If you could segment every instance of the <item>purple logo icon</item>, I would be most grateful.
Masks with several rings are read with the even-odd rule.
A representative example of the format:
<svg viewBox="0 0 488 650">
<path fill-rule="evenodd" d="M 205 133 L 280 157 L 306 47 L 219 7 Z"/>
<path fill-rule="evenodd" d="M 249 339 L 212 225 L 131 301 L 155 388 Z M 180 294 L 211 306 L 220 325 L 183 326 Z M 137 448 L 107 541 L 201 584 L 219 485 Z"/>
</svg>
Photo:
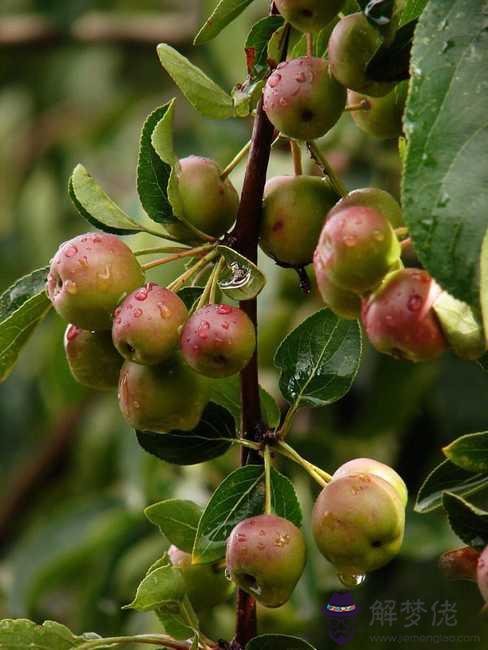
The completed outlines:
<svg viewBox="0 0 488 650">
<path fill-rule="evenodd" d="M 356 605 L 350 593 L 337 592 L 333 593 L 329 601 L 325 606 L 323 610 L 327 618 L 329 638 L 339 645 L 344 645 L 350 642 L 354 637 L 356 617 L 360 610 Z"/>
</svg>

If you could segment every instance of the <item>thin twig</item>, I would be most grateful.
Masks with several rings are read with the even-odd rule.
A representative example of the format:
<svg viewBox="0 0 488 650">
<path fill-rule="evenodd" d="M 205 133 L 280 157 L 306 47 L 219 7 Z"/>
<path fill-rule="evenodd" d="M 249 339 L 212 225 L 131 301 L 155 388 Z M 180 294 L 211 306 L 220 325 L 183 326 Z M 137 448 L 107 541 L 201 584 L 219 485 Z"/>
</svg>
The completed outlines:
<svg viewBox="0 0 488 650">
<path fill-rule="evenodd" d="M 251 143 L 250 139 L 239 152 L 235 156 L 224 169 L 221 174 L 221 179 L 225 180 L 228 176 L 239 164 L 245 157 L 248 153 L 250 149 Z"/>
<path fill-rule="evenodd" d="M 290 147 L 292 155 L 294 171 L 295 175 L 298 176 L 302 175 L 303 171 L 302 162 L 302 155 L 300 145 L 294 140 L 290 138 Z"/>
<path fill-rule="evenodd" d="M 333 169 L 314 141 L 310 141 L 306 143 L 312 157 L 326 174 L 337 193 L 342 196 L 347 195 L 348 191 L 341 179 L 338 177 Z"/>
<path fill-rule="evenodd" d="M 359 103 L 347 105 L 344 109 L 345 112 L 359 111 L 370 110 L 371 108 L 370 102 L 366 99 L 362 99 Z"/>
<path fill-rule="evenodd" d="M 214 249 L 195 264 L 188 269 L 171 283 L 167 288 L 172 291 L 178 291 L 182 287 L 195 275 L 209 263 L 214 257 L 218 255 L 218 252 Z"/>
<path fill-rule="evenodd" d="M 213 248 L 213 245 L 204 245 L 202 246 L 182 251 L 166 257 L 154 260 L 143 265 L 142 267 L 144 271 L 167 264 L 180 259 L 187 257 L 197 257 L 208 251 L 209 249 Z"/>
</svg>

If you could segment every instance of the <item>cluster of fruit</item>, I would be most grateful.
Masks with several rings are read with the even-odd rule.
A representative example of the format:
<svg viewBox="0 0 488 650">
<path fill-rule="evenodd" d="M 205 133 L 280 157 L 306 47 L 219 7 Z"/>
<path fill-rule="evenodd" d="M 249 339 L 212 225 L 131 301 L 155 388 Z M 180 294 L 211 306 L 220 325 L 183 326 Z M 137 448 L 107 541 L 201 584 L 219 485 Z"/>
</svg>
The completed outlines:
<svg viewBox="0 0 488 650">
<path fill-rule="evenodd" d="M 317 498 L 312 515 L 312 527 L 315 541 L 322 555 L 333 564 L 345 585 L 351 587 L 360 583 L 365 574 L 384 566 L 398 553 L 403 539 L 407 498 L 407 489 L 401 477 L 390 467 L 372 459 L 361 458 L 350 461 L 339 468 Z M 306 558 L 305 542 L 302 532 L 290 521 L 271 514 L 264 514 L 243 520 L 233 530 L 228 541 L 226 561 L 228 575 L 241 588 L 255 597 L 259 602 L 268 607 L 278 607 L 288 600 L 304 569 Z"/>
<path fill-rule="evenodd" d="M 69 323 L 65 336 L 66 355 L 73 375 L 80 383 L 96 389 L 110 389 L 118 384 L 120 408 L 127 421 L 137 429 L 165 432 L 176 429 L 189 430 L 197 426 L 208 400 L 208 378 L 225 377 L 239 372 L 248 362 L 254 352 L 256 341 L 254 325 L 242 310 L 226 304 L 210 304 L 198 309 L 191 315 L 177 293 L 151 282 L 145 283 L 144 272 L 135 255 L 120 239 L 111 234 L 87 233 L 62 244 L 51 262 L 47 285 L 48 294 L 57 312 Z"/>
</svg>

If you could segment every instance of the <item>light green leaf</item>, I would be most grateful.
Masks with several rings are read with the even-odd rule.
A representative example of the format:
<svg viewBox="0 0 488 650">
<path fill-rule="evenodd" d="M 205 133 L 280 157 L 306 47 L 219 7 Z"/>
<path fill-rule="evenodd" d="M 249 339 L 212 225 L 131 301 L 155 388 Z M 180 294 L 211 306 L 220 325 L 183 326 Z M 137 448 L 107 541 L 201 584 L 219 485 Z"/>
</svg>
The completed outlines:
<svg viewBox="0 0 488 650">
<path fill-rule="evenodd" d="M 453 530 L 459 538 L 469 546 L 482 551 L 488 544 L 488 512 L 477 507 L 455 494 L 448 492 L 443 495 L 443 506 L 447 512 L 450 525 Z"/>
<path fill-rule="evenodd" d="M 172 99 L 166 106 L 166 110 L 163 115 L 156 124 L 151 135 L 151 144 L 160 159 L 168 165 L 172 167 L 178 160 L 174 150 L 173 134 L 174 116 L 175 99 Z"/>
<path fill-rule="evenodd" d="M 198 32 L 194 40 L 194 45 L 199 45 L 209 41 L 216 37 L 221 31 L 244 11 L 254 0 L 220 0 L 212 13 Z"/>
<path fill-rule="evenodd" d="M 194 630 L 187 622 L 181 611 L 181 607 L 178 605 L 168 605 L 163 608 L 159 608 L 156 612 L 158 618 L 164 627 L 166 633 L 177 640 L 186 640 L 192 637 Z"/>
<path fill-rule="evenodd" d="M 469 305 L 454 298 L 446 292 L 442 292 L 433 304 L 433 308 L 440 322 L 442 329 L 450 347 L 456 355 L 462 358 L 470 360 L 475 360 L 481 357 L 485 351 L 485 339 L 483 328 L 475 316 L 473 311 Z"/>
<path fill-rule="evenodd" d="M 86 638 L 75 636 L 67 627 L 55 622 L 47 621 L 40 625 L 26 619 L 5 619 L 0 621 L 0 648 L 3 650 L 24 650 L 28 648 L 32 650 L 70 650 L 86 643 Z"/>
<path fill-rule="evenodd" d="M 405 218 L 418 256 L 424 266 L 443 288 L 456 298 L 472 306 L 479 306 L 479 263 L 482 243 L 487 227 L 485 208 L 488 201 L 488 166 L 481 163 L 488 149 L 488 120 L 486 108 L 488 101 L 488 35 L 483 3 L 478 0 L 436 0 L 428 3 L 416 28 L 410 66 L 412 74 L 404 124 L 408 143 L 402 191 Z"/>
<path fill-rule="evenodd" d="M 227 296 L 236 301 L 253 299 L 259 294 L 266 284 L 266 279 L 264 275 L 255 264 L 232 249 L 226 246 L 218 245 L 218 252 L 225 258 L 226 265 L 220 276 L 219 287 Z"/>
<path fill-rule="evenodd" d="M 275 365 L 281 369 L 280 386 L 283 395 L 296 408 L 307 406 L 324 406 L 340 399 L 348 392 L 358 371 L 361 357 L 361 333 L 357 322 L 338 318 L 329 309 L 322 309 L 304 321 L 283 340 L 275 355 Z"/>
<path fill-rule="evenodd" d="M 121 235 L 140 232 L 144 228 L 129 217 L 106 193 L 87 171 L 83 165 L 78 164 L 73 171 L 69 185 L 69 193 L 80 214 L 93 225 L 103 231 Z"/>
<path fill-rule="evenodd" d="M 157 48 L 160 62 L 192 106 L 206 117 L 217 119 L 225 119 L 234 116 L 233 102 L 231 97 L 197 67 L 175 49 L 166 44 L 160 44 Z"/>
<path fill-rule="evenodd" d="M 147 518 L 154 524 L 158 526 L 160 530 L 171 543 L 187 553 L 191 553 L 193 546 L 200 517 L 202 513 L 202 508 L 190 500 L 168 499 L 147 507 L 144 511 Z"/>
<path fill-rule="evenodd" d="M 462 436 L 443 448 L 443 452 L 450 461 L 468 472 L 476 472 L 488 474 L 488 432 L 481 432 L 479 433 L 469 434 Z"/>
<path fill-rule="evenodd" d="M 30 273 L 18 279 L 0 295 L 0 323 L 7 319 L 11 315 L 29 299 L 41 293 L 45 292 L 46 280 L 50 266 L 45 266 Z"/>
<path fill-rule="evenodd" d="M 135 609 L 142 612 L 155 610 L 161 607 L 178 604 L 182 601 L 186 593 L 184 580 L 181 571 L 172 566 L 166 566 L 157 569 L 149 573 L 138 586 L 135 598 L 129 605 L 125 605 L 123 609 Z"/>
</svg>

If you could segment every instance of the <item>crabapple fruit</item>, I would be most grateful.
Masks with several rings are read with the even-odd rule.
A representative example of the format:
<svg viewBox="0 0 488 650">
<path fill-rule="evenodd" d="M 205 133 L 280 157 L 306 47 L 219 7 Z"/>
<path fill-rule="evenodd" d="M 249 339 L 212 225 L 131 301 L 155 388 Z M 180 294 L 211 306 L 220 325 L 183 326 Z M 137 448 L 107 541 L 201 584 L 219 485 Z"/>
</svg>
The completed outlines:
<svg viewBox="0 0 488 650">
<path fill-rule="evenodd" d="M 113 343 L 122 356 L 131 361 L 146 365 L 150 365 L 163 362 L 171 356 L 178 347 L 180 330 L 189 315 L 186 306 L 176 293 L 150 282 L 128 295 L 115 311 L 112 331 Z"/>
<path fill-rule="evenodd" d="M 295 266 L 304 266 L 312 261 L 313 253 L 326 215 L 339 199 L 337 192 L 332 188 L 328 180 L 313 176 L 299 175 L 301 176 L 280 176 L 270 179 L 265 185 L 259 243 L 263 251 L 279 263 Z"/>
<path fill-rule="evenodd" d="M 480 556 L 477 565 L 476 577 L 479 589 L 482 596 L 486 603 L 488 603 L 488 546 L 485 547 Z"/>
<path fill-rule="evenodd" d="M 88 233 L 76 237 L 62 244 L 52 260 L 47 281 L 47 293 L 56 311 L 67 321 L 87 330 L 106 330 L 112 328 L 112 314 L 118 303 L 129 293 L 144 283 L 144 273 L 136 258 L 128 246 L 117 237 L 111 234 L 101 233 Z"/>
<path fill-rule="evenodd" d="M 296 29 L 306 33 L 319 31 L 329 23 L 341 10 L 345 0 L 318 0 L 275 0 L 275 4 L 279 12 L 287 22 L 288 22 Z"/>
<path fill-rule="evenodd" d="M 278 607 L 285 603 L 289 598 L 303 572 L 306 556 L 305 540 L 302 533 L 292 522 L 275 515 L 264 514 L 243 520 L 234 528 L 228 540 L 226 557 L 227 571 L 234 582 L 242 589 L 255 597 L 257 601 L 268 607 Z"/>
<path fill-rule="evenodd" d="M 71 372 L 75 380 L 79 383 L 90 388 L 98 390 L 110 390 L 117 386 L 123 359 L 114 347 L 109 331 L 94 332 L 83 330 L 75 325 L 69 324 L 66 329 L 64 337 L 64 345 L 67 361 Z"/>
<path fill-rule="evenodd" d="M 402 227 L 404 224 L 402 210 L 398 202 L 392 195 L 385 191 L 374 187 L 367 187 L 353 190 L 350 192 L 339 201 L 336 207 L 359 206 L 370 208 L 379 212 L 389 221 L 393 228 Z"/>
<path fill-rule="evenodd" d="M 145 366 L 127 361 L 123 364 L 119 381 L 119 405 L 123 415 L 129 424 L 136 429 L 163 433 L 173 430 L 190 430 L 196 427 L 201 418 L 202 413 L 208 401 L 208 387 L 205 380 L 188 367 L 179 356 L 175 355 L 161 365 Z"/>
<path fill-rule="evenodd" d="M 343 17 L 334 28 L 328 42 L 328 51 L 331 73 L 344 87 L 359 92 L 364 93 L 372 97 L 380 97 L 388 93 L 392 87 L 392 83 L 375 81 L 367 77 L 367 67 L 376 52 L 382 44 L 382 38 L 377 29 L 370 24 L 363 13 L 358 12 Z"/>
<path fill-rule="evenodd" d="M 180 160 L 180 166 L 177 174 L 179 194 L 181 200 L 182 218 L 191 225 L 209 236 L 220 237 L 228 230 L 236 218 L 239 202 L 239 197 L 235 188 L 228 178 L 222 179 L 222 172 L 216 162 L 207 158 L 193 155 Z M 182 223 L 170 224 L 166 226 L 170 234 L 180 235 L 181 239 L 192 241 L 199 238 Z"/>
<path fill-rule="evenodd" d="M 360 293 L 374 289 L 394 266 L 399 264 L 401 250 L 400 245 L 391 225 L 381 212 L 373 208 L 351 203 L 344 205 L 339 202 L 328 214 L 317 245 L 316 254 L 323 264 L 330 280 L 337 286 L 345 290 Z"/>
<path fill-rule="evenodd" d="M 253 355 L 256 345 L 255 327 L 247 315 L 241 309 L 225 304 L 210 304 L 198 310 L 188 319 L 181 333 L 181 348 L 183 356 L 189 366 L 199 373 L 208 377 L 217 378 L 230 376 L 237 373 L 245 367 Z"/>
<path fill-rule="evenodd" d="M 400 358 L 412 361 L 426 361 L 438 358 L 446 348 L 446 342 L 432 305 L 441 291 L 439 287 L 426 271 L 412 268 L 408 268 L 389 274 L 376 292 L 363 302 L 362 311 L 362 322 L 371 343 L 379 351 Z"/>
<path fill-rule="evenodd" d="M 328 62 L 322 58 L 306 56 L 280 63 L 267 80 L 263 95 L 264 109 L 269 119 L 276 129 L 288 137 L 300 140 L 311 140 L 323 136 L 337 122 L 345 107 L 346 91 L 330 74 Z"/>
<path fill-rule="evenodd" d="M 401 477 L 394 469 L 387 465 L 374 459 L 366 458 L 356 458 L 345 463 L 338 468 L 333 475 L 333 479 L 341 478 L 353 474 L 363 473 L 364 474 L 372 474 L 381 478 L 388 482 L 396 491 L 403 505 L 406 506 L 408 499 L 408 492 L 405 483 Z"/>
<path fill-rule="evenodd" d="M 405 510 L 397 491 L 385 479 L 372 474 L 358 473 L 334 479 L 326 485 L 316 500 L 312 515 L 312 527 L 315 540 L 322 555 L 332 563 L 340 573 L 351 576 L 361 575 L 384 566 L 397 554 L 401 546 L 404 532 Z"/>
<path fill-rule="evenodd" d="M 181 550 L 172 544 L 168 550 L 169 558 L 173 566 L 181 570 L 185 584 L 187 593 L 193 607 L 197 610 L 203 610 L 212 608 L 226 601 L 231 592 L 231 585 L 226 578 L 223 570 L 214 565 L 209 564 L 203 565 L 198 565 L 192 564 L 192 555 Z"/>
<path fill-rule="evenodd" d="M 316 253 L 314 256 L 314 271 L 318 289 L 321 296 L 326 306 L 330 308 L 335 314 L 342 318 L 350 320 L 354 320 L 359 318 L 361 313 L 361 299 L 357 294 L 340 288 L 333 283 L 329 278 L 326 268 L 320 256 Z"/>
<path fill-rule="evenodd" d="M 383 97 L 369 97 L 363 94 L 350 90 L 348 92 L 348 104 L 354 105 L 364 101 L 368 107 L 366 110 L 353 110 L 351 113 L 352 118 L 358 127 L 365 132 L 375 137 L 385 139 L 397 138 L 401 136 L 403 131 L 402 122 L 406 99 L 408 86 L 406 82 L 402 82 L 393 88 L 388 94 Z"/>
</svg>

